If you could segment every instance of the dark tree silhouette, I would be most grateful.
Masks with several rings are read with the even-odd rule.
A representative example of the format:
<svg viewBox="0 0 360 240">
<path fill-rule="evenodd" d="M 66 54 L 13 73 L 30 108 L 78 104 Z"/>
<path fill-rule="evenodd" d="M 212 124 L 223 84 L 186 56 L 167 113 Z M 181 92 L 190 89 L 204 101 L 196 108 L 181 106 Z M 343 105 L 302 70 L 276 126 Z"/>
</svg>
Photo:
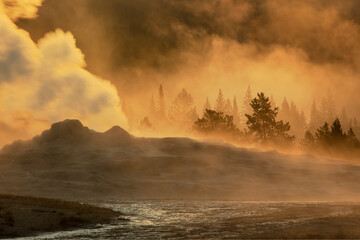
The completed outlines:
<svg viewBox="0 0 360 240">
<path fill-rule="evenodd" d="M 265 97 L 264 93 L 258 93 L 256 98 L 253 99 L 250 104 L 253 110 L 253 114 L 246 114 L 247 119 L 247 125 L 249 130 L 249 134 L 255 137 L 256 141 L 263 143 L 270 142 L 276 143 L 283 142 L 291 142 L 294 138 L 294 136 L 290 136 L 287 132 L 291 129 L 289 123 L 285 123 L 282 121 L 277 121 L 276 119 L 278 112 L 278 107 L 272 108 L 268 97 Z"/>
<path fill-rule="evenodd" d="M 331 139 L 331 143 L 334 144 L 340 144 L 345 142 L 346 134 L 343 132 L 341 124 L 338 118 L 336 118 L 336 119 L 333 123 L 331 127 L 331 134 L 330 132 Z"/>
<path fill-rule="evenodd" d="M 345 149 L 346 151 L 350 150 L 352 151 L 357 149 L 359 150 L 360 145 L 355 133 L 351 127 L 348 131 L 347 134 L 343 131 L 342 126 L 340 121 L 337 117 L 331 126 L 331 131 L 329 125 L 326 121 L 323 126 L 319 127 L 315 133 L 315 137 L 313 137 L 309 130 L 306 133 L 304 139 L 302 139 L 301 144 L 304 150 L 309 151 L 316 151 L 321 153 L 332 154 L 340 154 L 343 156 Z"/>
<path fill-rule="evenodd" d="M 141 119 L 140 125 L 140 129 L 145 130 L 152 129 L 153 127 L 148 117 L 146 115 L 142 121 Z"/>
<path fill-rule="evenodd" d="M 226 115 L 222 112 L 218 112 L 213 110 L 207 109 L 206 110 L 203 117 L 198 119 L 194 124 L 193 128 L 198 132 L 207 135 L 212 135 L 230 137 L 235 137 L 239 135 L 240 133 L 239 129 L 236 126 L 233 122 L 233 116 L 229 115 Z"/>
<path fill-rule="evenodd" d="M 166 118 L 166 109 L 164 93 L 162 84 L 160 84 L 158 95 L 158 118 L 162 120 L 165 120 Z"/>
<path fill-rule="evenodd" d="M 324 146 L 329 144 L 330 140 L 331 133 L 329 129 L 329 125 L 326 121 L 324 124 L 324 125 L 317 129 L 316 134 L 315 132 L 316 143 L 320 145 Z"/>
<path fill-rule="evenodd" d="M 315 143 L 315 139 L 313 135 L 310 131 L 306 131 L 305 134 L 304 138 L 301 140 L 300 144 L 303 149 L 307 151 L 311 150 L 314 147 Z"/>
</svg>

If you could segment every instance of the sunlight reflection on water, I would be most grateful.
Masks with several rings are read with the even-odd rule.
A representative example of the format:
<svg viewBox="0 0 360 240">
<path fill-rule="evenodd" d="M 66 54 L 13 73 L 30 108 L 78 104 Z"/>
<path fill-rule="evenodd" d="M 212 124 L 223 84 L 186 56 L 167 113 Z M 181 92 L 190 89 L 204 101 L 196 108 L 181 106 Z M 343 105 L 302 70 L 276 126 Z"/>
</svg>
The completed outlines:
<svg viewBox="0 0 360 240">
<path fill-rule="evenodd" d="M 156 200 L 150 200 L 148 201 L 112 201 L 92 203 L 100 206 L 110 208 L 125 214 L 125 218 L 131 221 L 118 221 L 109 225 L 100 225 L 94 229 L 86 229 L 46 234 L 31 238 L 21 238 L 24 239 L 157 239 L 161 238 L 168 239 L 178 239 L 201 238 L 211 239 L 222 238 L 238 238 L 244 236 L 249 236 L 253 233 L 259 234 L 275 227 L 281 229 L 285 226 L 292 224 L 298 224 L 309 220 L 314 217 L 347 214 L 353 211 L 350 207 L 337 204 L 317 202 L 248 202 L 226 201 L 178 201 L 168 200 L 164 201 Z M 286 212 L 290 209 L 290 213 Z"/>
</svg>

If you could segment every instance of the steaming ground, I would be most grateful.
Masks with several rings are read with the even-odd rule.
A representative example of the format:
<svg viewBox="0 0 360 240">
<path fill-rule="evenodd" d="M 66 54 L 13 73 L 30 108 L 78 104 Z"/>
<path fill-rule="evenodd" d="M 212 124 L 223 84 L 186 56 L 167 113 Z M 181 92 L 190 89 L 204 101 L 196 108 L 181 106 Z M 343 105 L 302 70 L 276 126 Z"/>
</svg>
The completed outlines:
<svg viewBox="0 0 360 240">
<path fill-rule="evenodd" d="M 114 127 L 103 133 L 92 131 L 76 120 L 66 120 L 52 125 L 51 129 L 28 141 L 20 141 L 4 147 L 0 153 L 0 191 L 6 193 L 76 199 L 107 199 L 111 198 L 124 199 L 203 199 L 234 200 L 360 200 L 360 194 L 358 190 L 360 176 L 360 164 L 321 159 L 306 155 L 302 156 L 285 155 L 275 152 L 262 152 L 219 143 L 203 142 L 182 138 L 139 138 L 132 136 L 120 127 Z"/>
</svg>

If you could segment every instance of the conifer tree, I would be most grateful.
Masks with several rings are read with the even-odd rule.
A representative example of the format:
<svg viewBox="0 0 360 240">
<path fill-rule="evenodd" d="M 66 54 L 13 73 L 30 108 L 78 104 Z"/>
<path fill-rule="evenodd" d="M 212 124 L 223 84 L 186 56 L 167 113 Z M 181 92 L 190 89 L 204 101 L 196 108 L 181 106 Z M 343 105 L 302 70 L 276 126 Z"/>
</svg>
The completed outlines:
<svg viewBox="0 0 360 240">
<path fill-rule="evenodd" d="M 227 99 L 224 107 L 224 113 L 228 115 L 231 115 L 233 110 L 232 107 L 230 99 Z"/>
<path fill-rule="evenodd" d="M 258 93 L 256 98 L 253 99 L 250 104 L 253 110 L 253 114 L 245 114 L 248 119 L 247 124 L 249 130 L 249 134 L 254 135 L 256 140 L 261 143 L 274 142 L 280 142 L 278 141 L 287 142 L 291 142 L 294 137 L 287 134 L 290 129 L 289 123 L 285 123 L 282 121 L 277 121 L 276 119 L 278 112 L 278 108 L 276 107 L 272 110 L 271 104 L 268 97 L 265 97 L 264 93 Z"/>
<path fill-rule="evenodd" d="M 355 134 L 352 128 L 351 127 L 348 131 L 347 136 L 348 145 L 353 148 L 358 148 L 360 145 L 360 143 Z"/>
<path fill-rule="evenodd" d="M 312 133 L 313 132 L 321 125 L 320 113 L 317 108 L 315 101 L 313 101 L 313 102 L 310 114 L 309 129 Z"/>
<path fill-rule="evenodd" d="M 218 112 L 224 112 L 226 101 L 225 103 L 224 96 L 221 89 L 219 89 L 218 97 L 217 97 L 215 106 L 215 110 Z"/>
<path fill-rule="evenodd" d="M 315 146 L 315 139 L 313 135 L 310 131 L 306 131 L 305 134 L 304 138 L 301 140 L 300 144 L 303 149 L 307 151 L 312 150 Z"/>
<path fill-rule="evenodd" d="M 245 93 L 241 110 L 240 117 L 240 123 L 241 127 L 246 127 L 246 125 L 247 119 L 245 115 L 248 114 L 252 114 L 253 112 L 253 110 L 250 104 L 251 104 L 252 97 L 252 93 L 250 85 L 249 85 L 246 92 Z"/>
<path fill-rule="evenodd" d="M 330 91 L 328 91 L 327 96 L 322 99 L 320 107 L 320 116 L 321 122 L 327 121 L 325 122 L 331 122 L 335 119 L 336 113 L 336 109 L 334 101 L 332 95 Z"/>
<path fill-rule="evenodd" d="M 243 115 L 248 114 L 252 114 L 253 109 L 252 109 L 251 105 L 252 97 L 252 93 L 250 85 L 249 85 L 247 90 L 245 94 L 243 103 L 242 110 Z"/>
<path fill-rule="evenodd" d="M 234 119 L 234 123 L 237 125 L 241 124 L 240 123 L 240 119 L 238 106 L 236 97 L 234 95 L 233 102 L 232 115 Z"/>
<path fill-rule="evenodd" d="M 166 109 L 164 93 L 162 84 L 160 84 L 158 96 L 158 116 L 160 120 L 165 120 L 166 118 Z"/>
<path fill-rule="evenodd" d="M 233 117 L 229 115 L 226 115 L 222 112 L 218 112 L 214 110 L 207 109 L 204 113 L 204 116 L 196 121 L 193 126 L 194 130 L 202 134 L 207 135 L 219 137 L 231 138 L 235 138 L 239 137 L 241 133 L 233 122 Z"/>
<path fill-rule="evenodd" d="M 203 112 L 207 111 L 205 110 L 207 109 L 211 109 L 211 105 L 209 100 L 207 96 L 203 109 Z"/>
<path fill-rule="evenodd" d="M 321 146 L 325 146 L 329 144 L 330 140 L 331 133 L 329 129 L 329 125 L 326 121 L 324 124 L 324 125 L 317 129 L 316 133 L 315 134 L 316 143 L 320 145 Z"/>
<path fill-rule="evenodd" d="M 193 98 L 190 93 L 189 93 L 184 89 L 182 89 L 177 96 L 173 102 L 170 108 L 169 113 L 169 119 L 173 124 L 181 126 L 191 126 L 194 121 L 198 118 L 198 116 L 196 112 L 196 108 L 194 103 Z"/>
</svg>

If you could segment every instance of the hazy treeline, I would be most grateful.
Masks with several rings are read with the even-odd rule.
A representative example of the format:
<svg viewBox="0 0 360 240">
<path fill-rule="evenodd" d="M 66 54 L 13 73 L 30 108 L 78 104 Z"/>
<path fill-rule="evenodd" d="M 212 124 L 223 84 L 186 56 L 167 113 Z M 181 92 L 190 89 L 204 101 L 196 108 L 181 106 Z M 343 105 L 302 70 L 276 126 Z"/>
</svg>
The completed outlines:
<svg viewBox="0 0 360 240">
<path fill-rule="evenodd" d="M 278 107 L 273 96 L 268 96 L 264 93 L 259 93 L 254 96 L 249 85 L 243 95 L 243 99 L 238 100 L 235 96 L 231 99 L 225 96 L 221 88 L 219 90 L 215 102 L 211 103 L 208 96 L 205 100 L 202 109 L 197 109 L 193 97 L 186 89 L 182 89 L 171 101 L 166 101 L 163 86 L 160 85 L 157 94 L 152 96 L 149 102 L 149 112 L 139 123 L 140 131 L 167 132 L 171 131 L 223 140 L 238 144 L 247 144 L 273 147 L 277 148 L 282 147 L 298 149 L 308 152 L 324 152 L 327 148 L 338 149 L 348 149 L 353 150 L 359 148 L 357 137 L 360 133 L 360 126 L 357 119 L 348 117 L 344 107 L 340 113 L 336 111 L 335 101 L 329 91 L 319 104 L 314 101 L 307 121 L 304 111 L 298 109 L 295 103 L 285 98 Z"/>
</svg>

